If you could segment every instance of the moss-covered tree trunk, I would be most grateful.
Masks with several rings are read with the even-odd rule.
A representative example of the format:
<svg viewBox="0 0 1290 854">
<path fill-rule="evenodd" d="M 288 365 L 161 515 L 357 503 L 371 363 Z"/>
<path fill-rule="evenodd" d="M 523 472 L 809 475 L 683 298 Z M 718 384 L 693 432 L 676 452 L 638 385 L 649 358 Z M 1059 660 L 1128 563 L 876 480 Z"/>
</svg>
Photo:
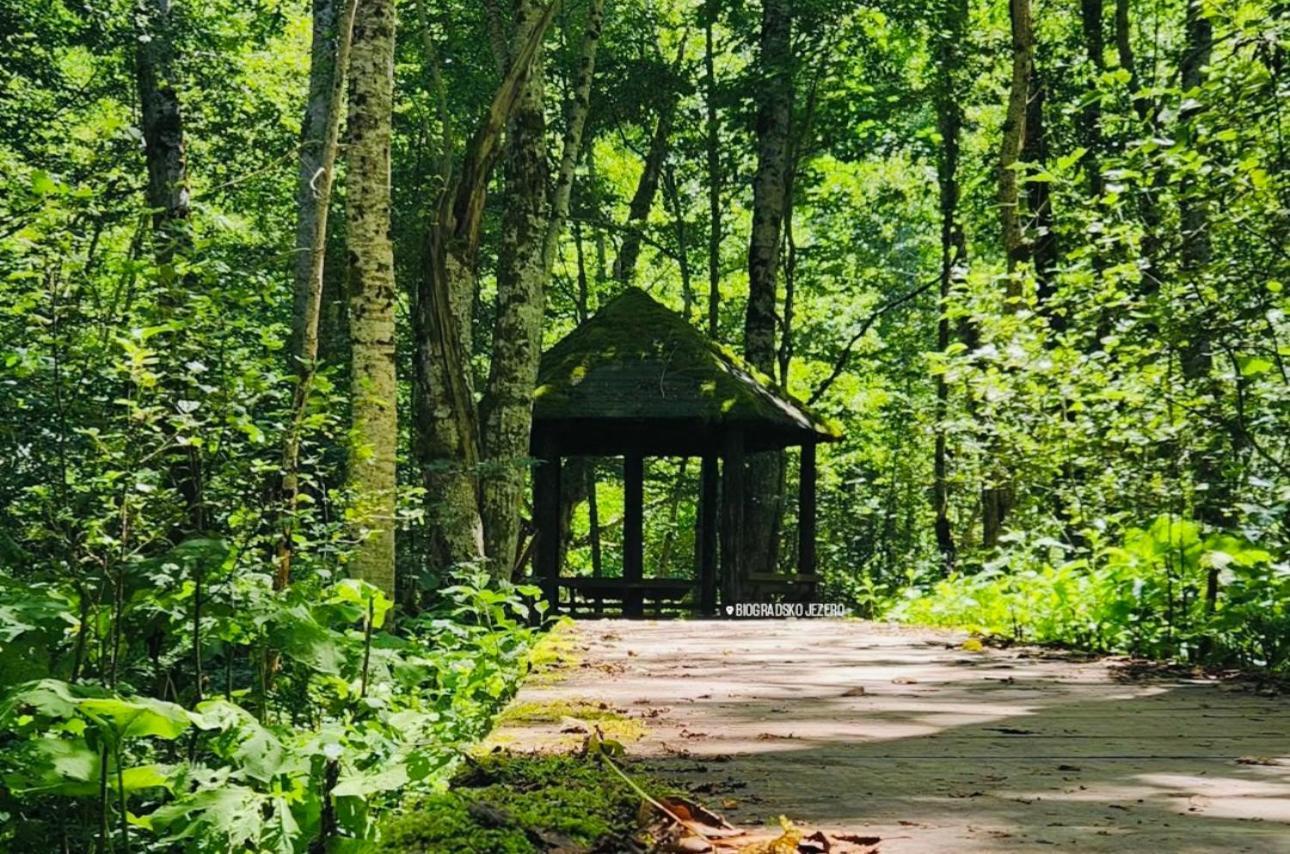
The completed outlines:
<svg viewBox="0 0 1290 854">
<path fill-rule="evenodd" d="M 763 0 L 757 96 L 757 168 L 753 184 L 753 217 L 748 256 L 749 293 L 744 332 L 744 351 L 748 362 L 767 376 L 774 376 L 776 353 L 775 342 L 777 275 L 786 205 L 789 162 L 789 142 L 793 95 L 791 43 L 791 3 L 787 0 Z M 777 563 L 780 520 L 782 512 L 783 453 L 775 452 L 749 456 L 747 488 L 743 517 L 745 528 L 742 572 L 773 572 Z"/>
<path fill-rule="evenodd" d="M 395 277 L 390 230 L 391 122 L 394 70 L 395 9 L 393 0 L 361 0 L 354 19 L 350 68 L 347 168 L 347 240 L 349 271 L 353 425 L 348 477 L 357 524 L 365 534 L 352 557 L 352 573 L 393 595 L 395 586 L 395 511 L 396 505 L 397 393 L 395 363 Z"/>
<path fill-rule="evenodd" d="M 525 481 L 524 462 L 528 454 L 532 401 L 540 355 L 545 283 L 544 256 L 549 212 L 543 56 L 540 50 L 534 60 L 509 127 L 502 168 L 506 193 L 497 279 L 496 318 L 493 331 L 490 370 L 480 412 L 482 449 L 486 464 L 481 471 L 480 507 L 487 555 L 497 573 L 507 577 L 514 560 L 518 538 L 518 510 Z M 538 5 L 530 0 L 522 0 L 517 5 L 513 39 L 521 43 L 534 26 Z"/>
<path fill-rule="evenodd" d="M 428 533 L 432 569 L 443 570 L 462 563 L 480 561 L 486 556 L 478 476 L 482 450 L 469 360 L 477 249 L 488 182 L 500 151 L 503 131 L 511 121 L 525 92 L 529 69 L 552 19 L 557 3 L 540 7 L 526 38 L 516 40 L 512 56 L 501 55 L 499 62 L 506 70 L 487 112 L 471 138 L 459 170 L 447 178 L 427 240 L 424 269 L 414 296 L 413 320 L 416 349 L 414 364 L 415 455 L 427 493 Z"/>
<path fill-rule="evenodd" d="M 566 109 L 562 154 L 554 188 L 549 188 L 544 111 L 544 76 L 540 51 L 534 62 L 510 126 L 504 168 L 508 202 L 504 215 L 498 281 L 497 310 L 489 378 L 481 408 L 482 446 L 485 461 L 479 498 L 487 553 L 496 573 L 508 578 L 518 550 L 521 507 L 526 481 L 533 399 L 541 353 L 545 292 L 554 262 L 559 237 L 568 216 L 573 179 L 590 102 L 590 90 L 603 13 L 603 0 L 594 0 L 589 7 L 571 99 Z M 531 38 L 541 10 L 533 0 L 523 0 L 518 9 L 512 51 Z"/>
</svg>

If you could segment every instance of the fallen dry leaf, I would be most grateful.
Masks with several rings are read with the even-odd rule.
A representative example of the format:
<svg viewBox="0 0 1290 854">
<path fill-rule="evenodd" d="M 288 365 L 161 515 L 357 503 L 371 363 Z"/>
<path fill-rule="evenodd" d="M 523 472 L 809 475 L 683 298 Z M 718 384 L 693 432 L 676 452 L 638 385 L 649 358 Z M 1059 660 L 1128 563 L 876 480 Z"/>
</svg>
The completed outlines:
<svg viewBox="0 0 1290 854">
<path fill-rule="evenodd" d="M 881 840 L 881 836 L 871 835 L 835 834 L 836 839 L 858 845 L 869 846 L 880 844 Z"/>
</svg>

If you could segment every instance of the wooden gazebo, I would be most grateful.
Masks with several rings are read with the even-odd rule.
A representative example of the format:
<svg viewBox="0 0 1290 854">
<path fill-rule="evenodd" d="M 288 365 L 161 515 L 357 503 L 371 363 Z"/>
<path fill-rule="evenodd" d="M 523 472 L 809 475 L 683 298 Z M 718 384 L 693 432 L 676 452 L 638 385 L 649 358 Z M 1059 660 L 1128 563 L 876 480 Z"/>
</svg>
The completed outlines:
<svg viewBox="0 0 1290 854">
<path fill-rule="evenodd" d="M 534 513 L 537 529 L 535 572 L 554 611 L 562 588 L 598 598 L 622 599 L 625 616 L 641 616 L 645 598 L 665 599 L 693 588 L 693 582 L 643 578 L 643 463 L 645 456 L 698 457 L 702 458 L 702 495 L 697 548 L 697 604 L 702 614 L 715 613 L 719 570 L 722 604 L 737 603 L 748 588 L 792 581 L 798 595 L 811 596 L 815 585 L 816 443 L 840 439 L 840 432 L 641 290 L 632 287 L 608 303 L 543 355 L 535 397 L 531 452 L 538 461 L 534 479 Z M 575 578 L 561 577 L 560 510 L 561 460 L 573 456 L 623 456 L 625 492 L 623 578 Z M 751 575 L 742 566 L 745 453 L 801 446 L 797 576 Z"/>
</svg>

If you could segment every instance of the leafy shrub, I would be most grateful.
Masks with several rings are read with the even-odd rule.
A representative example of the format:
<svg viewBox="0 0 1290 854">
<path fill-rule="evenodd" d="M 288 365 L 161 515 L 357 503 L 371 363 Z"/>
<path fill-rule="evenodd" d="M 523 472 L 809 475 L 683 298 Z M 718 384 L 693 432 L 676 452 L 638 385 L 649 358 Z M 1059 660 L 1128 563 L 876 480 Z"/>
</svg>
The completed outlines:
<svg viewBox="0 0 1290 854">
<path fill-rule="evenodd" d="M 1089 558 L 1063 561 L 1061 544 L 1051 541 L 1014 545 L 976 574 L 955 574 L 922 588 L 913 588 L 888 613 L 897 619 L 928 625 L 951 626 L 1033 642 L 1069 644 L 1089 649 L 1222 664 L 1285 669 L 1290 665 L 1290 566 L 1275 561 L 1271 553 L 1232 533 L 1217 533 L 1201 537 L 1195 522 L 1161 515 L 1147 529 L 1129 528 L 1117 544 L 1090 543 Z M 1210 603 L 1206 595 L 1212 579 L 1216 595 Z"/>
<path fill-rule="evenodd" d="M 127 682 L 150 668 L 119 667 L 117 688 L 105 687 L 106 678 L 70 680 L 64 666 L 41 678 L 7 686 L 0 707 L 0 810 L 7 814 L 0 842 L 18 850 L 33 850 L 57 833 L 74 849 L 91 848 L 94 836 L 122 840 L 137 835 L 152 845 L 198 851 L 301 851 L 321 837 L 336 847 L 374 836 L 376 815 L 399 793 L 440 787 L 454 766 L 460 744 L 478 738 L 523 675 L 536 630 L 528 627 L 528 588 L 484 587 L 476 575 L 446 590 L 442 607 L 384 631 L 391 604 L 375 587 L 354 580 L 274 594 L 268 576 L 241 575 L 223 597 L 214 597 L 200 620 L 198 645 L 208 663 L 224 670 L 223 686 L 190 706 L 145 695 Z M 10 584 L 0 602 L 6 618 L 5 652 L 46 643 L 51 660 L 60 661 L 59 646 L 76 648 L 90 627 L 79 623 L 74 594 L 16 597 Z M 171 614 L 166 594 L 133 597 L 120 618 L 129 621 Z M 72 826 L 60 819 L 69 808 L 95 817 Z M 169 624 L 168 631 L 182 636 L 181 626 Z"/>
</svg>

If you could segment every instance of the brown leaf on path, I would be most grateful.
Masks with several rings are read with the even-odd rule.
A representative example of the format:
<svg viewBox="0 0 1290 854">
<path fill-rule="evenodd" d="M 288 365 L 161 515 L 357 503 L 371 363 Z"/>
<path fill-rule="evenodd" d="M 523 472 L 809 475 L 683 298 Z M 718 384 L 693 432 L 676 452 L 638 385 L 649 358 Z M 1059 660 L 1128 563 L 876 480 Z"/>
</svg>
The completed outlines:
<svg viewBox="0 0 1290 854">
<path fill-rule="evenodd" d="M 842 697 L 848 697 L 865 696 L 865 688 L 862 686 L 857 686 L 848 689 L 841 694 Z"/>
<path fill-rule="evenodd" d="M 843 841 L 858 845 L 869 846 L 878 845 L 881 841 L 881 837 L 874 835 L 835 834 L 836 838 Z"/>
<path fill-rule="evenodd" d="M 798 843 L 798 854 L 829 854 L 832 850 L 832 845 L 828 837 L 821 831 L 818 831 L 805 837 Z"/>
</svg>

